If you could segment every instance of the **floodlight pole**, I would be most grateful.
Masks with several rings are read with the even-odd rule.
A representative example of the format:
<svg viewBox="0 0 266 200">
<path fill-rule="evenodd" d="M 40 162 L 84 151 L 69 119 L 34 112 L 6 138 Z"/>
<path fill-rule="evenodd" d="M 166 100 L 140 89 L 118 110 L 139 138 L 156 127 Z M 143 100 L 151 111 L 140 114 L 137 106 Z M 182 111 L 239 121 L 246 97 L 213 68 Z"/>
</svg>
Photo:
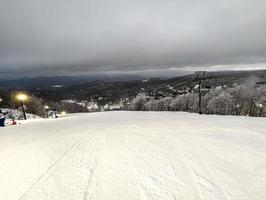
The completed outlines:
<svg viewBox="0 0 266 200">
<path fill-rule="evenodd" d="M 1 112 L 1 104 L 3 101 L 3 100 L 0 95 L 0 114 Z"/>
<path fill-rule="evenodd" d="M 20 101 L 23 113 L 24 119 L 26 120 L 27 119 L 24 107 L 23 102 L 22 100 Z"/>
<path fill-rule="evenodd" d="M 50 108 L 49 107 L 47 104 L 45 107 L 44 105 L 44 108 L 46 112 L 46 117 L 49 118 L 49 113 L 48 113 Z"/>
<path fill-rule="evenodd" d="M 259 104 L 259 117 L 262 117 L 263 105 L 261 104 Z"/>
</svg>

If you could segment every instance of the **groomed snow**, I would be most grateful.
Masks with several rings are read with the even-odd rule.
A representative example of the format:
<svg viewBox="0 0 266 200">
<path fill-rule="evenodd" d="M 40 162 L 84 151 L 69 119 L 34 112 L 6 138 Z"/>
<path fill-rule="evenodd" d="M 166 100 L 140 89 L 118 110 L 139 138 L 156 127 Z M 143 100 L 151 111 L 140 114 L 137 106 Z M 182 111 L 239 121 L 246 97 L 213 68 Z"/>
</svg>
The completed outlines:
<svg viewBox="0 0 266 200">
<path fill-rule="evenodd" d="M 30 120 L 20 125 L 0 129 L 0 200 L 87 200 L 91 199 L 104 200 L 180 200 L 266 200 L 266 120 L 262 118 L 202 115 L 183 113 L 159 112 L 103 112 L 105 113 L 76 114 L 57 119 L 44 119 Z"/>
</svg>

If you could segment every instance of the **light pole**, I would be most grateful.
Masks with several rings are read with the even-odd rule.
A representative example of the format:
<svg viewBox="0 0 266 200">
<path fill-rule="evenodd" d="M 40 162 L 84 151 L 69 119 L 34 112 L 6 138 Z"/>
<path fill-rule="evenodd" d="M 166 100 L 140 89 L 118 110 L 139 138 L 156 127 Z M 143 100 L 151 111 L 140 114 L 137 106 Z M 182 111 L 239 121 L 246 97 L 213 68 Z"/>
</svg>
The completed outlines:
<svg viewBox="0 0 266 200">
<path fill-rule="evenodd" d="M 262 115 L 263 105 L 261 102 L 259 105 L 258 103 L 259 111 L 259 117 L 263 116 Z"/>
<path fill-rule="evenodd" d="M 202 114 L 202 90 L 201 92 L 202 87 L 202 83 L 203 79 L 206 75 L 207 72 L 205 71 L 197 71 L 196 74 L 196 80 L 198 80 L 198 84 L 199 100 L 198 104 L 199 110 L 199 114 Z"/>
<path fill-rule="evenodd" d="M 49 117 L 48 114 L 49 106 L 47 105 L 44 106 L 46 112 L 47 118 Z"/>
<path fill-rule="evenodd" d="M 0 105 L 3 101 L 3 100 L 0 95 Z M 0 108 L 1 110 L 1 106 Z"/>
<path fill-rule="evenodd" d="M 1 112 L 1 104 L 3 101 L 3 100 L 0 95 L 0 114 Z"/>
<path fill-rule="evenodd" d="M 27 119 L 25 111 L 23 102 L 28 99 L 27 95 L 22 93 L 20 94 L 19 95 L 18 93 L 17 98 L 20 102 L 22 108 L 23 114 L 25 121 Z"/>
<path fill-rule="evenodd" d="M 242 106 L 238 104 L 236 106 L 236 115 L 238 115 L 239 114 L 240 116 L 240 112 L 239 108 Z"/>
</svg>

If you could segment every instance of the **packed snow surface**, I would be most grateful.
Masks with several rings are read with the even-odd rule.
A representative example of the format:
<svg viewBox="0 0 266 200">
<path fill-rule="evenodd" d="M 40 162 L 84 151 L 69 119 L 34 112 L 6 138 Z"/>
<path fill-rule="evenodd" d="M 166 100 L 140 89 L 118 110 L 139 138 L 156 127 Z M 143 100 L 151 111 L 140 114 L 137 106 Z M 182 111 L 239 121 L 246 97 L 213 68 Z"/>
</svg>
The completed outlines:
<svg viewBox="0 0 266 200">
<path fill-rule="evenodd" d="M 0 200 L 151 200 L 248 200 L 266 200 L 266 120 L 262 118 L 202 115 L 183 113 L 159 112 L 106 112 L 99 113 L 67 115 L 63 118 L 55 119 L 40 119 L 26 121 L 20 125 L 0 129 Z"/>
</svg>

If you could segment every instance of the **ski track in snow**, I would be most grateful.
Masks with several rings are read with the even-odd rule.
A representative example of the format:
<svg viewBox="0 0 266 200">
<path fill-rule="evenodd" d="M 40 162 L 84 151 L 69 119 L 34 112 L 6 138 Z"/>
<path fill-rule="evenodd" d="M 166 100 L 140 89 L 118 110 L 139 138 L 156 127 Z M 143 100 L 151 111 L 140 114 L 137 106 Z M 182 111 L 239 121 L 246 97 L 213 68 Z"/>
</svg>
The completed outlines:
<svg viewBox="0 0 266 200">
<path fill-rule="evenodd" d="M 23 200 L 32 189 L 37 186 L 39 182 L 43 179 L 45 179 L 46 182 L 55 172 L 59 167 L 59 164 L 62 159 L 78 144 L 76 143 L 72 145 L 71 144 L 70 148 L 65 151 L 61 157 L 60 155 L 60 158 L 56 160 L 53 164 L 48 167 L 48 168 L 41 176 L 37 178 L 36 183 L 35 181 L 26 192 L 26 193 L 23 194 L 19 199 L 19 200 Z"/>
<path fill-rule="evenodd" d="M 21 125 L 2 129 L 0 131 L 0 199 L 7 200 L 128 200 L 261 200 L 266 199 L 266 120 L 262 118 L 254 118 L 227 116 L 211 116 L 183 113 L 157 112 L 109 112 L 105 113 L 77 114 L 54 120 L 34 120 L 26 122 Z"/>
</svg>

